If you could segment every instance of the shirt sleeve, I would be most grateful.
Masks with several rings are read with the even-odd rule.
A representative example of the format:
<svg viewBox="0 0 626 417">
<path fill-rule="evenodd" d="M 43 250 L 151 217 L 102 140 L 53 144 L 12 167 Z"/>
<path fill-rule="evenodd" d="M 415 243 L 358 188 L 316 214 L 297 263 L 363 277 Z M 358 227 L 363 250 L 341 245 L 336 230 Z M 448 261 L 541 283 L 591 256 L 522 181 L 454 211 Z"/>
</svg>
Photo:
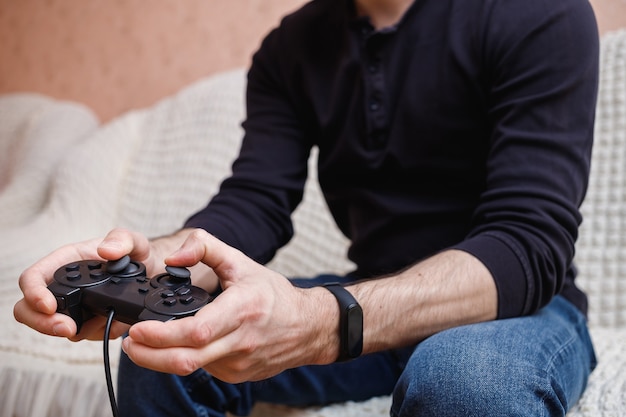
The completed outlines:
<svg viewBox="0 0 626 417">
<path fill-rule="evenodd" d="M 303 128 L 281 80 L 284 76 L 272 57 L 272 51 L 277 48 L 279 33 L 275 31 L 269 34 L 256 54 L 249 72 L 246 97 L 247 117 L 243 125 L 245 133 L 239 155 L 233 165 L 233 174 L 222 183 L 218 194 L 209 202 L 208 206 L 188 219 L 184 226 L 202 228 L 230 245 L 239 249 L 260 263 L 267 263 L 279 248 L 286 244 L 294 234 L 290 216 L 302 199 L 304 186 L 307 176 L 307 163 L 312 145 Z"/>
<path fill-rule="evenodd" d="M 483 37 L 483 59 L 489 74 L 489 120 L 492 125 L 487 164 L 486 189 L 474 214 L 472 230 L 468 238 L 454 247 L 472 254 L 484 263 L 493 276 L 498 290 L 500 318 L 530 314 L 545 305 L 562 290 L 567 274 L 573 273 L 572 264 L 581 217 L 579 208 L 586 191 L 589 173 L 598 78 L 598 36 L 594 15 L 587 1 L 544 2 L 529 1 L 525 2 L 493 2 Z"/>
</svg>

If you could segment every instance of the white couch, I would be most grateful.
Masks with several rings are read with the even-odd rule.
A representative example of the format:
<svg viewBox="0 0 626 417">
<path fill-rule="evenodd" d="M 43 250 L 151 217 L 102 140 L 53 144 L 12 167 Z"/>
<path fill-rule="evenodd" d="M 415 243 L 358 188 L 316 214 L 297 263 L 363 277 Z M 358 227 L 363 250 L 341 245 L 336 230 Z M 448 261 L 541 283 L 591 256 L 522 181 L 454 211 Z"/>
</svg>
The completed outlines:
<svg viewBox="0 0 626 417">
<path fill-rule="evenodd" d="M 229 171 L 242 134 L 239 124 L 244 115 L 243 96 L 246 75 L 241 69 L 206 78 L 149 108 L 130 112 L 102 126 L 90 110 L 75 103 L 61 102 L 37 95 L 19 94 L 0 96 L 0 290 L 4 294 L 0 303 L 0 417 L 85 417 L 110 416 L 102 363 L 102 346 L 95 342 L 70 343 L 66 340 L 43 336 L 12 320 L 12 306 L 20 296 L 16 281 L 22 269 L 59 245 L 105 234 L 113 226 L 129 227 L 153 237 L 174 230 L 188 214 L 203 206 Z M 626 30 L 605 35 L 602 40 L 601 83 L 590 191 L 583 207 L 585 217 L 578 246 L 577 258 L 581 284 L 590 295 L 590 323 L 600 363 L 591 378 L 585 395 L 569 416 L 626 416 Z M 352 267 L 343 257 L 347 244 L 330 219 L 315 182 L 309 180 L 304 202 L 295 214 L 296 237 L 270 265 L 285 275 L 304 275 L 327 271 L 343 272 Z M 383 397 L 360 403 L 341 404 L 318 409 L 297 410 L 261 404 L 255 409 L 254 416 L 348 416 L 371 417 L 388 415 L 390 397 Z M 115 353 L 120 341 L 113 341 Z M 117 353 L 111 363 L 117 363 Z"/>
</svg>

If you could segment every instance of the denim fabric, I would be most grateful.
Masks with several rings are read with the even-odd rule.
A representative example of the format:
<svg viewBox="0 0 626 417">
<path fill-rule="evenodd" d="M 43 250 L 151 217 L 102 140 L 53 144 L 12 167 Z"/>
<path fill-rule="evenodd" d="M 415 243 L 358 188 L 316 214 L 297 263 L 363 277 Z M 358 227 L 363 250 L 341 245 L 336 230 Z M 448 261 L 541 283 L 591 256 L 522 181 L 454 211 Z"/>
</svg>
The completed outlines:
<svg viewBox="0 0 626 417">
<path fill-rule="evenodd" d="M 431 337 L 418 345 L 394 391 L 391 417 L 425 416 L 483 416 L 563 416 L 577 402 L 585 388 L 590 373 L 597 364 L 584 316 L 570 303 L 560 296 L 535 315 L 454 328 Z"/>
<path fill-rule="evenodd" d="M 221 382 L 201 369 L 186 378 L 164 374 L 137 367 L 122 353 L 118 381 L 119 410 L 122 416 L 202 416 L 223 417 L 227 411 L 237 415 L 247 415 L 256 401 L 302 406 L 315 404 L 319 405 L 350 400 L 359 401 L 375 396 L 393 393 L 392 417 L 436 416 L 563 416 L 582 394 L 590 372 L 595 366 L 595 359 L 584 316 L 571 304 L 561 297 L 556 297 L 551 304 L 533 316 L 484 323 L 454 328 L 434 335 L 414 347 L 367 355 L 352 361 L 324 366 L 308 366 L 286 371 L 268 380 L 253 383 L 231 384 Z"/>
</svg>

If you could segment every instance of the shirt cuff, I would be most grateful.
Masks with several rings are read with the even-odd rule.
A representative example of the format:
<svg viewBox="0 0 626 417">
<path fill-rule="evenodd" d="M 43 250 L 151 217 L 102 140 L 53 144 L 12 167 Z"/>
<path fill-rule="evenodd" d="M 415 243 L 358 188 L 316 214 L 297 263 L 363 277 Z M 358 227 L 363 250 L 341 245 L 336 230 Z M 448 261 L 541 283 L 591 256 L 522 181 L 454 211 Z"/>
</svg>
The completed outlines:
<svg viewBox="0 0 626 417">
<path fill-rule="evenodd" d="M 496 284 L 498 297 L 498 319 L 517 317 L 528 313 L 528 301 L 533 289 L 529 275 L 525 270 L 521 252 L 507 236 L 497 233 L 486 233 L 469 238 L 452 248 L 461 250 L 471 254 L 483 263 L 490 272 Z"/>
</svg>

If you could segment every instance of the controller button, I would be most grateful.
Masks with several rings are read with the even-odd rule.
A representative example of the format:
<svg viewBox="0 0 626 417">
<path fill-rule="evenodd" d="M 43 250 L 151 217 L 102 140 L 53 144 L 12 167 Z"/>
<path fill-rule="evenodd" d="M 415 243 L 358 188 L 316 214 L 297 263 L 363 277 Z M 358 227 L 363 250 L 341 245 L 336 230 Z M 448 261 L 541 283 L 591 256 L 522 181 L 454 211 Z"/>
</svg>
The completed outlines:
<svg viewBox="0 0 626 417">
<path fill-rule="evenodd" d="M 138 292 L 144 294 L 149 292 L 151 290 L 147 287 L 140 287 L 139 289 L 138 287 Z"/>
<path fill-rule="evenodd" d="M 191 291 L 191 289 L 189 288 L 184 287 L 177 290 L 176 291 L 176 295 L 180 296 L 184 296 L 189 294 Z"/>
<path fill-rule="evenodd" d="M 96 261 L 91 261 L 87 263 L 87 266 L 90 271 L 91 270 L 101 269 L 102 267 L 102 262 Z"/>
<path fill-rule="evenodd" d="M 118 277 L 111 277 L 110 281 L 115 284 L 120 284 L 118 283 L 122 282 L 122 278 Z"/>
<path fill-rule="evenodd" d="M 99 270 L 95 270 L 95 271 L 90 272 L 90 278 L 94 280 L 98 280 L 102 278 L 103 274 L 103 271 Z"/>
<path fill-rule="evenodd" d="M 59 296 L 55 296 L 57 303 L 57 311 L 61 311 L 67 309 L 67 305 L 65 297 Z"/>
<path fill-rule="evenodd" d="M 177 302 L 178 301 L 174 298 L 166 298 L 163 302 L 163 304 L 170 307 L 175 305 Z"/>
<path fill-rule="evenodd" d="M 170 291 L 165 291 L 161 293 L 161 297 L 164 298 L 170 298 L 175 296 L 174 292 Z"/>
<path fill-rule="evenodd" d="M 80 279 L 81 278 L 81 274 L 80 271 L 71 271 L 67 272 L 66 276 L 65 276 L 68 281 L 76 281 Z"/>
<path fill-rule="evenodd" d="M 67 272 L 74 271 L 78 271 L 80 269 L 80 265 L 75 263 L 76 264 L 71 264 L 66 266 L 65 269 Z"/>
<path fill-rule="evenodd" d="M 191 304 L 194 300 L 195 299 L 191 296 L 186 296 L 188 297 L 181 297 L 180 302 L 181 300 L 181 303 L 186 305 Z"/>
<path fill-rule="evenodd" d="M 146 283 L 148 281 L 147 278 L 143 277 L 137 277 L 136 280 L 136 282 L 141 283 Z"/>
</svg>

